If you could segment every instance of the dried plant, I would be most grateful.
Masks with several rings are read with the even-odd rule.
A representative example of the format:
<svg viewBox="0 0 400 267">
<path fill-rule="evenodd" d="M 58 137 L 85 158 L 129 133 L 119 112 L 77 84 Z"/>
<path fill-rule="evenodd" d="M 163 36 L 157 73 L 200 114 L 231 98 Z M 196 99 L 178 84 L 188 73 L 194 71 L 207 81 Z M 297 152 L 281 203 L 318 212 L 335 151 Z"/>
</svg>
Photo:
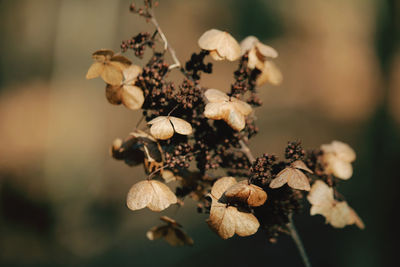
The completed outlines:
<svg viewBox="0 0 400 267">
<path fill-rule="evenodd" d="M 311 266 L 292 222 L 292 215 L 302 211 L 305 198 L 311 203 L 310 215 L 320 214 L 326 218 L 326 222 L 337 228 L 352 224 L 364 229 L 362 221 L 344 199 L 339 199 L 336 186 L 340 179 L 349 179 L 352 174 L 351 162 L 355 160 L 355 152 L 346 144 L 336 140 L 317 149 L 305 151 L 299 142 L 289 142 L 285 151 L 285 159 L 279 160 L 276 156 L 267 154 L 255 158 L 248 147 L 248 140 L 258 132 L 253 109 L 263 104 L 257 95 L 258 87 L 264 83 L 279 84 L 282 80 L 282 74 L 271 60 L 279 56 L 276 50 L 262 43 L 254 36 L 245 38 L 240 45 L 229 33 L 214 29 L 207 31 L 199 38 L 198 43 L 201 49 L 182 65 L 159 25 L 152 9 L 157 5 L 150 0 L 145 0 L 143 6 L 139 8 L 132 4 L 129 9 L 153 24 L 155 28 L 154 33 L 142 32 L 121 44 L 122 53 L 133 49 L 135 56 L 142 58 L 148 49 L 151 57 L 143 67 L 135 65 L 128 59 L 110 50 L 99 50 L 93 53 L 94 62 L 87 74 L 87 79 L 101 77 L 106 83 L 106 97 L 111 104 L 117 105 L 122 104 L 130 110 L 142 110 L 143 118 L 125 140 L 116 139 L 111 146 L 111 155 L 131 166 L 143 165 L 148 178 L 133 185 L 128 194 L 127 205 L 132 211 L 147 207 L 153 211 L 161 211 L 174 204 L 183 205 L 185 199 L 190 198 L 198 202 L 198 211 L 209 214 L 208 224 L 221 238 L 226 239 L 234 235 L 249 236 L 258 232 L 274 243 L 280 234 L 291 234 L 300 251 L 306 266 Z M 209 56 L 214 60 L 240 61 L 234 75 L 235 80 L 228 92 L 203 87 L 200 83 L 202 74 L 212 74 L 212 62 L 206 62 Z M 182 231 L 180 224 L 170 218 L 164 216 L 160 218 L 167 224 L 150 229 L 147 235 L 150 240 L 163 238 L 172 245 L 192 245 L 194 241 Z M 176 70 L 183 74 L 183 82 L 169 80 L 169 73 Z M 176 180 L 175 193 L 165 183 Z M 167 64 L 165 56 L 169 52 L 174 62 Z M 148 127 L 137 129 L 144 117 Z M 164 49 L 157 49 L 156 44 L 161 41 Z M 228 177 L 219 177 L 222 172 Z"/>
</svg>

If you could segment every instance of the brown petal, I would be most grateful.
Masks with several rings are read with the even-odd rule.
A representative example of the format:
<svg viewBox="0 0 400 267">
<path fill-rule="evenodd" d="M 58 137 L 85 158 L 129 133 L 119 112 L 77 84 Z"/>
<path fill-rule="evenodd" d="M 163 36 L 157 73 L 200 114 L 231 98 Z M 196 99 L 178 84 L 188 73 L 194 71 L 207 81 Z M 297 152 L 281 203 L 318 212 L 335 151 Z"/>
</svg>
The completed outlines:
<svg viewBox="0 0 400 267">
<path fill-rule="evenodd" d="M 168 139 L 172 137 L 174 133 L 174 130 L 172 125 L 168 117 L 164 116 L 160 116 L 156 118 L 147 123 L 152 125 L 150 129 L 151 134 L 157 139 L 164 140 Z"/>
<path fill-rule="evenodd" d="M 101 49 L 97 51 L 95 51 L 92 55 L 92 57 L 96 60 L 102 62 L 109 60 L 114 54 L 115 53 L 111 50 L 107 49 Z"/>
<path fill-rule="evenodd" d="M 106 97 L 109 103 L 110 103 L 114 105 L 118 105 L 122 103 L 121 96 L 121 86 L 119 85 L 115 86 L 108 84 L 107 83 L 106 90 Z"/>
<path fill-rule="evenodd" d="M 223 119 L 227 117 L 229 113 L 229 103 L 225 102 L 221 102 L 223 103 L 208 103 L 205 108 L 204 112 L 204 116 L 207 118 L 217 120 Z"/>
<path fill-rule="evenodd" d="M 217 200 L 219 200 L 227 189 L 231 187 L 233 185 L 237 183 L 236 179 L 233 177 L 221 177 L 223 178 L 219 178 L 213 185 L 211 191 L 211 195 Z"/>
<path fill-rule="evenodd" d="M 177 198 L 174 193 L 170 190 L 170 188 L 163 183 L 155 180 L 150 180 L 152 181 L 149 181 L 152 186 L 153 190 L 153 195 L 151 201 L 148 205 L 148 208 L 153 211 L 161 211 L 167 208 L 172 204 L 178 203 L 177 202 Z"/>
<path fill-rule="evenodd" d="M 291 173 L 288 180 L 288 184 L 291 188 L 301 190 L 310 191 L 310 185 L 309 181 L 307 177 L 304 173 L 299 170 L 295 169 L 292 169 Z"/>
<path fill-rule="evenodd" d="M 296 160 L 298 161 L 295 161 L 290 165 L 294 168 L 306 171 L 312 174 L 313 172 L 312 170 L 308 168 L 304 162 L 300 160 Z"/>
<path fill-rule="evenodd" d="M 192 133 L 192 129 L 191 124 L 182 119 L 171 116 L 169 118 L 174 128 L 175 132 L 176 132 L 183 135 L 189 135 Z"/>
<path fill-rule="evenodd" d="M 110 61 L 112 62 L 116 62 L 121 64 L 125 66 L 126 67 L 130 66 L 132 63 L 129 59 L 121 55 L 115 55 L 111 57 Z"/>
<path fill-rule="evenodd" d="M 251 213 L 243 212 L 239 211 L 234 207 L 229 207 L 233 209 L 229 210 L 228 208 L 228 212 L 231 212 L 235 219 L 235 232 L 240 236 L 248 236 L 252 235 L 256 233 L 260 225 L 256 217 Z"/>
<path fill-rule="evenodd" d="M 269 186 L 271 188 L 277 188 L 281 187 L 288 182 L 289 178 L 292 174 L 293 169 L 291 168 L 286 168 L 277 174 L 277 176 L 271 182 Z"/>
<path fill-rule="evenodd" d="M 121 100 L 122 98 L 122 103 L 128 108 L 132 110 L 137 110 L 141 108 L 144 102 L 144 97 L 143 92 L 139 87 L 131 85 L 124 85 L 122 89 Z"/>
<path fill-rule="evenodd" d="M 246 181 L 242 181 L 230 187 L 225 193 L 225 195 L 228 201 L 237 202 L 247 203 L 248 205 L 253 207 L 260 206 L 264 204 L 267 198 L 267 195 L 265 191 L 261 188 L 257 186 L 252 184 L 248 184 L 248 182 Z"/>
<path fill-rule="evenodd" d="M 105 65 L 103 63 L 99 62 L 94 62 L 90 67 L 86 75 L 86 79 L 90 79 L 97 78 L 103 72 L 104 68 Z"/>
</svg>

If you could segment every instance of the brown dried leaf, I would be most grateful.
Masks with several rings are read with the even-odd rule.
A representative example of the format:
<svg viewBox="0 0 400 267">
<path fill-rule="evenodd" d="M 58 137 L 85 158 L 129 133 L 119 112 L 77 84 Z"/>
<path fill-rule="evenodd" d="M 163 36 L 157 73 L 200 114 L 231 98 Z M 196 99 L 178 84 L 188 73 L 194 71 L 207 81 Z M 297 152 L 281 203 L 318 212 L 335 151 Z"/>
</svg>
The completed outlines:
<svg viewBox="0 0 400 267">
<path fill-rule="evenodd" d="M 128 193 L 127 200 L 127 205 L 129 209 L 133 210 L 137 210 L 146 207 L 153 211 L 161 211 L 167 208 L 172 204 L 177 203 L 177 199 L 175 195 L 168 186 L 158 181 L 154 180 L 146 180 L 139 182 L 132 186 Z"/>
<path fill-rule="evenodd" d="M 122 103 L 121 96 L 122 91 L 120 85 L 115 86 L 108 84 L 107 84 L 105 92 L 106 92 L 106 97 L 109 103 L 113 104 L 114 105 L 118 105 Z"/>
<path fill-rule="evenodd" d="M 213 185 L 211 191 L 211 195 L 217 200 L 219 200 L 222 196 L 226 190 L 237 183 L 236 179 L 233 177 L 221 177 L 223 178 L 219 178 Z"/>
<path fill-rule="evenodd" d="M 241 53 L 239 44 L 237 42 L 229 33 L 214 29 L 212 29 L 207 31 L 199 38 L 198 43 L 202 49 L 210 51 L 211 56 L 215 59 L 218 60 L 222 59 L 226 59 L 230 61 L 234 61 L 239 58 Z"/>
<path fill-rule="evenodd" d="M 255 207 L 263 205 L 267 199 L 267 195 L 265 191 L 261 188 L 255 185 L 249 184 L 246 180 L 238 183 L 234 185 L 227 189 L 225 193 L 226 199 L 227 197 L 228 202 L 239 202 L 246 203 L 250 206 Z"/>
<path fill-rule="evenodd" d="M 164 238 L 166 242 L 173 246 L 193 245 L 193 241 L 181 228 L 182 226 L 174 220 L 166 216 L 161 216 L 160 218 L 163 222 L 168 223 L 166 225 L 158 226 L 151 228 L 146 234 L 149 240 L 155 240 L 160 238 Z"/>
</svg>

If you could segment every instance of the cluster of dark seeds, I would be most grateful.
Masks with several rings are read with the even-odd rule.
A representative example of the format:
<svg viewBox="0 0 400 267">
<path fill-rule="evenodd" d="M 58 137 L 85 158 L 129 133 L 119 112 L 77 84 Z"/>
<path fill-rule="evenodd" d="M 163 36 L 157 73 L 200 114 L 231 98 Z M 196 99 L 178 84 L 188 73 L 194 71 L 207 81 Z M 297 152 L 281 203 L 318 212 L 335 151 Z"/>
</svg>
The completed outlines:
<svg viewBox="0 0 400 267">
<path fill-rule="evenodd" d="M 292 162 L 298 160 L 302 160 L 304 157 L 306 153 L 304 149 L 302 148 L 301 143 L 302 142 L 296 141 L 292 142 L 288 142 L 288 144 L 285 150 L 285 158 L 291 161 Z"/>
<path fill-rule="evenodd" d="M 154 49 L 155 44 L 154 40 L 150 34 L 150 33 L 146 32 L 142 32 L 128 40 L 122 41 L 121 46 L 121 48 L 122 52 L 126 52 L 129 49 L 133 50 L 136 56 L 142 59 L 145 51 L 145 48 L 148 47 Z"/>
<path fill-rule="evenodd" d="M 186 70 L 189 75 L 195 80 L 199 80 L 201 72 L 208 73 L 212 73 L 212 63 L 204 63 L 204 59 L 209 53 L 208 51 L 204 50 L 200 51 L 197 55 L 197 53 L 193 53 L 189 61 L 186 62 L 185 67 Z"/>
</svg>

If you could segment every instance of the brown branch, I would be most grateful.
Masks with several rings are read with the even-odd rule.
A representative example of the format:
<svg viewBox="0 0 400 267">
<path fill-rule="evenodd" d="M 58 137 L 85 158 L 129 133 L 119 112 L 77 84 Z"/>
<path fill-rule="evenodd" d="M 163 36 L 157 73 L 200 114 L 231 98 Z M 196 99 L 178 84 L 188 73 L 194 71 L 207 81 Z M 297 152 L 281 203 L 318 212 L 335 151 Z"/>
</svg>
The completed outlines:
<svg viewBox="0 0 400 267">
<path fill-rule="evenodd" d="M 243 140 L 239 140 L 239 144 L 241 145 L 241 150 L 246 156 L 251 164 L 256 160 L 251 151 L 244 141 Z"/>
</svg>

